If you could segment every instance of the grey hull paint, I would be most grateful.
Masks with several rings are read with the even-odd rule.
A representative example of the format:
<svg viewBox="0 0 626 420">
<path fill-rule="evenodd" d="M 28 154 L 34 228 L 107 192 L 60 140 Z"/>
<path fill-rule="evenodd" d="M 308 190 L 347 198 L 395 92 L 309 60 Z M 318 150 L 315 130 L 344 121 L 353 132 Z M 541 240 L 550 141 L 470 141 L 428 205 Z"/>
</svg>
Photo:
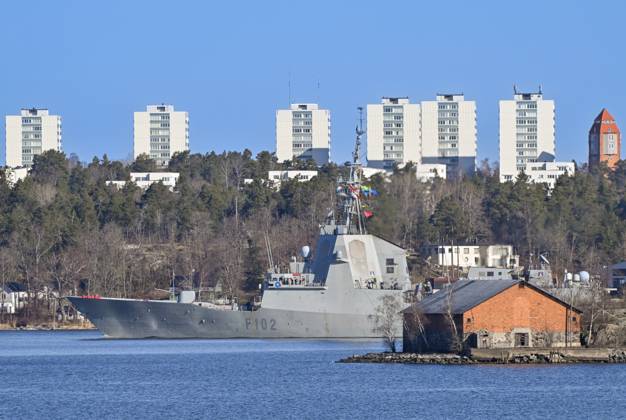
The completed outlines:
<svg viewBox="0 0 626 420">
<path fill-rule="evenodd" d="M 72 304 L 92 322 L 105 336 L 113 338 L 297 338 L 371 338 L 380 336 L 375 331 L 375 321 L 372 315 L 356 314 L 321 313 L 261 308 L 256 311 L 241 311 L 214 309 L 191 304 L 176 303 L 168 301 L 154 301 L 121 299 L 68 297 Z M 398 324 L 397 333 L 401 333 L 401 328 Z"/>
</svg>

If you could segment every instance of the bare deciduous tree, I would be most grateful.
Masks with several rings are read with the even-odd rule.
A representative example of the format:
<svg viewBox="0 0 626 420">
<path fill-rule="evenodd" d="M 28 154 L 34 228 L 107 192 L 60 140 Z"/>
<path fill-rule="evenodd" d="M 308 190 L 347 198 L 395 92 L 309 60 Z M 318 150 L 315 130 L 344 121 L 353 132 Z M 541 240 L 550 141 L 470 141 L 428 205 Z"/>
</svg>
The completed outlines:
<svg viewBox="0 0 626 420">
<path fill-rule="evenodd" d="M 423 343 L 423 348 L 428 349 L 430 345 L 426 330 L 426 326 L 428 322 L 427 318 L 424 317 L 422 311 L 416 306 L 412 306 L 410 311 L 403 316 L 404 338 L 405 341 L 410 341 L 410 346 L 414 349 L 420 349 L 422 346 L 418 344 L 418 340 L 422 340 Z M 408 351 L 405 347 L 404 351 Z"/>
<path fill-rule="evenodd" d="M 375 332 L 381 335 L 384 345 L 390 351 L 395 353 L 397 350 L 397 343 L 399 332 L 399 327 L 402 323 L 401 319 L 402 315 L 400 312 L 403 308 L 401 299 L 396 296 L 390 295 L 386 295 L 380 298 L 381 302 L 376 308 L 375 317 Z"/>
</svg>

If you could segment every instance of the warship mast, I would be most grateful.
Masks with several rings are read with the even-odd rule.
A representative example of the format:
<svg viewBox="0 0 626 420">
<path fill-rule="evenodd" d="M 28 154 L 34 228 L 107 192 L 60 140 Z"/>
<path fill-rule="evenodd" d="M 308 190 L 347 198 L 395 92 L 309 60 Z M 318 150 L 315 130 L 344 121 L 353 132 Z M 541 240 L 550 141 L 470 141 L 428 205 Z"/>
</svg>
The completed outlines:
<svg viewBox="0 0 626 420">
<path fill-rule="evenodd" d="M 356 128 L 356 133 L 355 148 L 352 154 L 353 159 L 349 166 L 350 168 L 350 175 L 347 182 L 340 182 L 340 186 L 338 190 L 343 198 L 343 206 L 344 224 L 346 227 L 346 233 L 351 234 L 367 234 L 362 212 L 361 201 L 361 188 L 362 166 L 360 159 L 361 136 L 364 134 L 363 127 L 363 108 L 358 106 L 359 116 L 359 124 Z"/>
</svg>

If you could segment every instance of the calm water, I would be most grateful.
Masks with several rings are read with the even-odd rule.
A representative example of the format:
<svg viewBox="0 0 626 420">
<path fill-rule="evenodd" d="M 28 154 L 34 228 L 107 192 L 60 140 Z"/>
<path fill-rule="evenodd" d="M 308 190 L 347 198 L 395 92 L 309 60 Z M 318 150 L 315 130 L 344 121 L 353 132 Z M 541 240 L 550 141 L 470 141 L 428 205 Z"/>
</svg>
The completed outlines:
<svg viewBox="0 0 626 420">
<path fill-rule="evenodd" d="M 105 340 L 96 332 L 0 332 L 0 418 L 7 418 L 249 418 L 612 418 L 626 418 L 626 365 L 522 366 L 437 366 L 338 364 L 333 362 L 349 354 L 380 350 L 378 341 L 238 340 Z"/>
</svg>

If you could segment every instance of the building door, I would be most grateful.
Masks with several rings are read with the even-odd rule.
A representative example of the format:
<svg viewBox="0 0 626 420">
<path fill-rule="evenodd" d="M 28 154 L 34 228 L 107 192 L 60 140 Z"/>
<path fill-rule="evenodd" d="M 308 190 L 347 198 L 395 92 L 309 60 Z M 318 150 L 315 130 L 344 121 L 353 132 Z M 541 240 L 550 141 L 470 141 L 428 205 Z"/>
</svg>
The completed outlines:
<svg viewBox="0 0 626 420">
<path fill-rule="evenodd" d="M 515 347 L 528 347 L 529 345 L 529 334 L 527 333 L 515 333 L 514 337 L 515 339 Z"/>
</svg>

